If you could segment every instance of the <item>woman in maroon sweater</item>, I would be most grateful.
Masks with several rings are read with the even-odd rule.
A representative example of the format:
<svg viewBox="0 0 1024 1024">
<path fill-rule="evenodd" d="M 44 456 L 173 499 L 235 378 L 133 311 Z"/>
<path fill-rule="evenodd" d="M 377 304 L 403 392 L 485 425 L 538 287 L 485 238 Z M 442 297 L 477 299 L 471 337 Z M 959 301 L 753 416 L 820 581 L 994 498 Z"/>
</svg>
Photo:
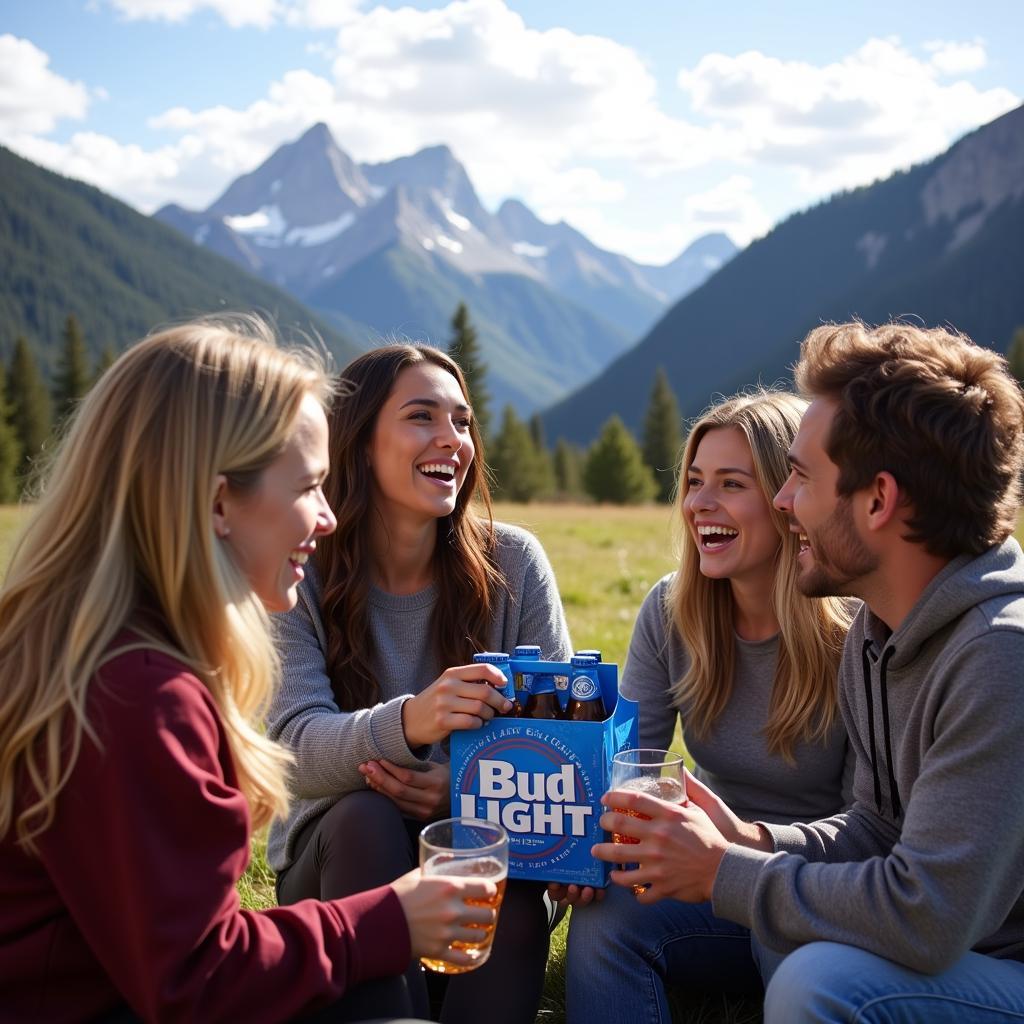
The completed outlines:
<svg viewBox="0 0 1024 1024">
<path fill-rule="evenodd" d="M 251 831 L 285 810 L 288 755 L 255 726 L 277 676 L 267 612 L 291 608 L 307 557 L 336 523 L 320 489 L 327 471 L 326 377 L 309 359 L 278 349 L 259 322 L 239 323 L 196 322 L 155 335 L 126 352 L 85 399 L 55 460 L 48 485 L 14 553 L 0 599 L 0 1021 L 125 1019 L 278 1021 L 323 1010 L 339 1021 L 408 1013 L 402 973 L 412 955 L 462 956 L 448 947 L 494 914 L 464 901 L 493 893 L 493 883 L 406 875 L 388 886 L 343 899 L 256 911 L 241 911 L 235 885 L 247 863 Z"/>
</svg>

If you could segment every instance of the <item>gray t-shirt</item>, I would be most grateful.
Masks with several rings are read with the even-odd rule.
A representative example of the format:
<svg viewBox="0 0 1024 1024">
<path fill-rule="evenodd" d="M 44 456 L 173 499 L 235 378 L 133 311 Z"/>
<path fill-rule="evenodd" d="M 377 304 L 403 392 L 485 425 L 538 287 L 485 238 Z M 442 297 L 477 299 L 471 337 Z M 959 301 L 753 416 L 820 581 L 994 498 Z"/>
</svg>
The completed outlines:
<svg viewBox="0 0 1024 1024">
<path fill-rule="evenodd" d="M 686 727 L 686 709 L 673 705 L 669 687 L 684 676 L 689 667 L 689 656 L 667 613 L 665 600 L 673 574 L 669 574 L 655 585 L 644 600 L 633 633 L 620 689 L 623 695 L 639 702 L 639 745 L 667 750 L 672 740 L 677 719 L 681 718 L 684 742 L 696 765 L 695 776 L 711 788 L 742 818 L 784 824 L 829 816 L 847 804 L 853 768 L 845 733 L 837 713 L 836 724 L 823 742 L 796 744 L 793 765 L 769 749 L 762 729 L 768 718 L 779 641 L 778 637 L 752 643 L 735 636 L 735 673 L 730 700 L 702 740 Z"/>
<path fill-rule="evenodd" d="M 337 705 L 325 663 L 327 639 L 319 607 L 319 581 L 310 564 L 295 609 L 274 618 L 277 645 L 282 663 L 282 682 L 267 719 L 268 734 L 293 750 L 297 761 L 290 775 L 292 797 L 289 818 L 271 825 L 267 855 L 271 867 L 279 872 L 291 863 L 295 839 L 303 826 L 333 805 L 345 793 L 366 787 L 357 765 L 371 759 L 385 759 L 413 769 L 425 760 L 447 761 L 442 744 L 411 750 L 406 742 L 400 713 L 405 700 L 429 686 L 447 666 L 440 664 L 431 640 L 430 619 L 438 595 L 435 584 L 413 595 L 393 595 L 372 587 L 368 597 L 369 626 L 376 654 L 374 664 L 380 689 L 379 703 L 369 708 L 344 713 Z M 511 652 L 517 644 L 538 644 L 547 660 L 567 660 L 573 651 L 552 568 L 535 536 L 517 527 L 495 523 L 497 562 L 508 583 L 508 592 L 499 587 L 494 615 L 486 637 L 487 650 Z"/>
</svg>

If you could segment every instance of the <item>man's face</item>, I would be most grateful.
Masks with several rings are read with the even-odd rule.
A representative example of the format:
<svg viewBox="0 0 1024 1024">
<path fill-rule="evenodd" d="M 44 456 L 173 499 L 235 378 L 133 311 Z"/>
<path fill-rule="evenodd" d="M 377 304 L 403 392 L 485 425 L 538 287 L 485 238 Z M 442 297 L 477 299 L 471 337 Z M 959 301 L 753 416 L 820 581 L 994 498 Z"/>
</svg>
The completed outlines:
<svg viewBox="0 0 1024 1024">
<path fill-rule="evenodd" d="M 836 489 L 839 470 L 829 457 L 825 448 L 836 409 L 835 402 L 819 397 L 807 409 L 790 451 L 791 474 L 775 498 L 774 505 L 789 516 L 794 531 L 800 534 L 797 586 L 804 595 L 811 597 L 840 596 L 859 596 L 859 581 L 878 568 L 878 557 L 865 543 L 854 520 L 852 496 L 840 497 Z"/>
</svg>

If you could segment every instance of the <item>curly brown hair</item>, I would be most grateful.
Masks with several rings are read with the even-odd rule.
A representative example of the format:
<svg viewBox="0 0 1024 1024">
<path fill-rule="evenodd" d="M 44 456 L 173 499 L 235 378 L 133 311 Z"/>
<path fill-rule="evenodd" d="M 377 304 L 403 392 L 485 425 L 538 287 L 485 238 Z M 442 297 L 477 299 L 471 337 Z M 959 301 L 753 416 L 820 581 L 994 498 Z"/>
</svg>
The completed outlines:
<svg viewBox="0 0 1024 1024">
<path fill-rule="evenodd" d="M 972 342 L 967 336 L 942 328 L 924 328 L 897 322 L 871 328 L 859 322 L 818 326 L 805 338 L 795 373 L 797 385 L 808 396 L 829 398 L 838 405 L 825 450 L 840 471 L 836 490 L 844 497 L 868 485 L 878 472 L 891 472 L 912 507 L 907 540 L 922 543 L 930 553 L 942 557 L 979 553 L 1007 538 L 1014 530 L 1021 498 L 1021 474 L 1024 463 L 1024 398 L 1003 357 Z"/>
</svg>

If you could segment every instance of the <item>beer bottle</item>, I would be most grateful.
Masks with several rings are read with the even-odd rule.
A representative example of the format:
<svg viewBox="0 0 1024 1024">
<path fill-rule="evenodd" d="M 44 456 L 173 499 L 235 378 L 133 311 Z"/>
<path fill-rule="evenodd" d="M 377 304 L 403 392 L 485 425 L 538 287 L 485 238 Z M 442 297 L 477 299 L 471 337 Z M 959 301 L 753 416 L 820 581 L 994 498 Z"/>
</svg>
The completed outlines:
<svg viewBox="0 0 1024 1024">
<path fill-rule="evenodd" d="M 524 708 L 532 688 L 534 673 L 518 670 L 513 673 L 514 688 L 515 692 L 514 706 L 508 717 L 523 717 Z M 516 662 L 531 661 L 539 661 L 541 657 L 541 648 L 536 645 L 517 645 L 514 650 L 513 658 Z"/>
<path fill-rule="evenodd" d="M 569 699 L 566 707 L 565 718 L 571 721 L 590 721 L 599 722 L 605 719 L 606 713 L 601 693 L 597 670 L 597 661 L 591 656 L 582 656 L 576 655 L 571 658 L 571 675 Z"/>
<path fill-rule="evenodd" d="M 553 676 L 549 672 L 533 673 L 529 695 L 524 706 L 522 717 L 529 719 L 558 720 L 562 717 L 560 703 L 555 688 Z"/>
<path fill-rule="evenodd" d="M 513 702 L 513 707 L 507 712 L 497 714 L 512 717 L 515 713 L 516 707 L 515 696 L 509 663 L 510 659 L 508 653 L 498 652 L 481 652 L 473 655 L 473 663 L 485 663 L 494 665 L 501 672 L 505 679 L 505 685 L 499 689 L 504 696 Z"/>
</svg>

